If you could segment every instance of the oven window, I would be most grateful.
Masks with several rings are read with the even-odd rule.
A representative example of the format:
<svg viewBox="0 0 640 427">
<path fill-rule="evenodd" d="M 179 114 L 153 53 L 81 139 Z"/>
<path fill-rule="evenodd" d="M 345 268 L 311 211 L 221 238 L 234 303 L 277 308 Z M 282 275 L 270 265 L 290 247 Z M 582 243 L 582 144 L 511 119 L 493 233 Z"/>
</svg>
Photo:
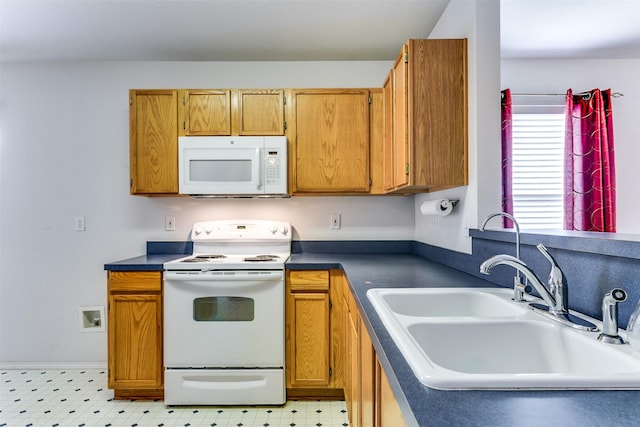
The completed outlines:
<svg viewBox="0 0 640 427">
<path fill-rule="evenodd" d="M 254 321 L 254 300 L 251 298 L 222 296 L 224 297 L 204 297 L 194 299 L 193 308 L 193 319 L 196 321 Z"/>
<path fill-rule="evenodd" d="M 189 169 L 190 179 L 193 182 L 252 182 L 252 171 L 251 167 L 252 160 L 248 159 L 240 159 L 236 160 L 228 159 L 219 159 L 215 160 L 191 160 Z"/>
</svg>

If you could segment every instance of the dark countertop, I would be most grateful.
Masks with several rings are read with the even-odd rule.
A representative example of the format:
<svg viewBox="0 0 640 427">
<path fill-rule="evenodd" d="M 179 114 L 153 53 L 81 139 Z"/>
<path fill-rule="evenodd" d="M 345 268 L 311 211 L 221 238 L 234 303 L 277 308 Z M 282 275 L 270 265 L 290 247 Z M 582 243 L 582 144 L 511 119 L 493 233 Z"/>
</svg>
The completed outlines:
<svg viewBox="0 0 640 427">
<path fill-rule="evenodd" d="M 492 283 L 414 255 L 398 255 L 320 254 L 293 254 L 287 263 L 287 269 L 315 269 L 342 268 L 348 277 L 352 290 L 382 366 L 386 373 L 408 425 L 424 427 L 429 426 L 556 426 L 637 426 L 640 422 L 640 391 L 443 391 L 428 388 L 418 381 L 366 297 L 366 291 L 373 287 L 496 287 Z"/>
<path fill-rule="evenodd" d="M 145 255 L 109 263 L 104 265 L 104 270 L 113 271 L 163 271 L 163 264 L 169 261 L 184 257 L 184 254 L 155 254 L 153 255 Z"/>
<path fill-rule="evenodd" d="M 405 254 L 355 254 L 297 253 L 292 255 L 285 266 L 290 270 L 325 269 L 341 268 L 346 274 L 357 304 L 382 366 L 393 389 L 408 426 L 459 426 L 490 427 L 537 426 L 637 426 L 640 421 L 640 391 L 444 391 L 427 388 L 418 381 L 366 297 L 366 291 L 373 287 L 496 287 L 492 283 L 418 256 Z M 103 269 L 114 271 L 161 271 L 163 262 L 183 257 L 184 254 L 158 254 L 137 257 L 106 264 Z"/>
</svg>

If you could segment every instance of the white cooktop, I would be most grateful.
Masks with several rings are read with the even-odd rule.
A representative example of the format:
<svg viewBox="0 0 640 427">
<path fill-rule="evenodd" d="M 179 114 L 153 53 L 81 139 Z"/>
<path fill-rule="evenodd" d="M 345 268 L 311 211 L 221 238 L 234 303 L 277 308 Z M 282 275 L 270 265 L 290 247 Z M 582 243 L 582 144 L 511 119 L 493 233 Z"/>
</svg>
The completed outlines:
<svg viewBox="0 0 640 427">
<path fill-rule="evenodd" d="M 165 270 L 197 270 L 220 269 L 282 269 L 291 252 L 291 227 L 288 222 L 259 220 L 218 220 L 195 223 L 190 234 L 193 242 L 193 254 L 164 264 Z"/>
</svg>

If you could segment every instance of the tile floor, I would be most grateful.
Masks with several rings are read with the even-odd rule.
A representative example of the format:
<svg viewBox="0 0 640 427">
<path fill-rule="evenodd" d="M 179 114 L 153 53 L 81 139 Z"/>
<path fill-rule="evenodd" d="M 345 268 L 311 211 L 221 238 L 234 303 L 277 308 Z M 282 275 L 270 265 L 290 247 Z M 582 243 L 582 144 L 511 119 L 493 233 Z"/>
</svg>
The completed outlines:
<svg viewBox="0 0 640 427">
<path fill-rule="evenodd" d="M 28 426 L 87 427 L 160 427 L 184 426 L 193 427 L 205 426 L 228 427 L 346 427 L 350 426 L 344 401 L 289 401 L 281 407 L 212 407 L 208 406 L 168 407 L 161 401 L 143 401 L 112 400 L 113 392 L 107 388 L 107 375 L 105 370 L 6 370 L 0 371 L 0 427 Z"/>
</svg>

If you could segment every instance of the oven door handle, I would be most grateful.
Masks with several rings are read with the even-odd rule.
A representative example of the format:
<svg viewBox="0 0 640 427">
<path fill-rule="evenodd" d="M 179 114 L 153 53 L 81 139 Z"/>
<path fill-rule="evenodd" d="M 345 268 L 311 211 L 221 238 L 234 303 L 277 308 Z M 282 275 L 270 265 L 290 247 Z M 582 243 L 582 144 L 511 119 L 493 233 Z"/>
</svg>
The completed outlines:
<svg viewBox="0 0 640 427">
<path fill-rule="evenodd" d="M 230 282 L 241 281 L 271 281 L 284 279 L 284 274 L 282 270 L 246 271 L 232 271 L 210 270 L 202 271 L 164 271 L 164 277 L 165 281 L 226 281 Z"/>
</svg>

